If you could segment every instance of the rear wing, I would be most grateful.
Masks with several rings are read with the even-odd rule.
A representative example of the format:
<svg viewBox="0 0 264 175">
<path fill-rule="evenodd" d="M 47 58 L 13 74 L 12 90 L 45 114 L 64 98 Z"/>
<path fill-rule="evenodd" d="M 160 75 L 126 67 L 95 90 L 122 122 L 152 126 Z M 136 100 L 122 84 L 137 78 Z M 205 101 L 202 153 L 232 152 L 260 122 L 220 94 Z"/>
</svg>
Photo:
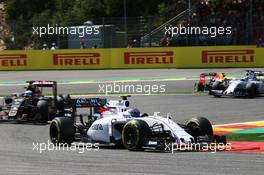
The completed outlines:
<svg viewBox="0 0 264 175">
<path fill-rule="evenodd" d="M 251 73 L 253 73 L 257 76 L 264 76 L 264 71 L 258 71 L 250 70 L 246 70 L 246 72 Z"/>
<path fill-rule="evenodd" d="M 38 87 L 52 87 L 57 85 L 57 82 L 55 81 L 27 81 L 26 83 L 34 85 Z"/>
<path fill-rule="evenodd" d="M 100 113 L 100 109 L 104 107 L 107 103 L 107 99 L 99 98 L 78 98 L 74 99 L 70 99 L 70 101 L 67 101 L 71 103 L 69 107 L 71 108 L 65 108 L 64 111 L 64 116 L 69 117 L 73 120 L 74 124 L 75 123 L 77 122 L 76 117 L 79 117 L 81 122 L 84 127 L 85 125 L 86 127 L 87 123 L 85 123 L 83 117 L 87 115 L 88 119 L 92 117 L 94 114 L 95 113 Z M 83 114 L 77 115 L 77 109 L 81 109 L 79 108 L 86 108 L 85 110 L 81 110 L 86 112 Z"/>
<path fill-rule="evenodd" d="M 203 77 L 210 76 L 216 76 L 218 74 L 215 72 L 212 72 L 208 73 L 202 73 L 201 72 L 200 77 L 203 76 Z"/>
<path fill-rule="evenodd" d="M 103 107 L 106 103 L 107 105 L 107 99 L 99 98 L 78 98 L 76 99 L 72 99 L 72 103 L 75 108 L 82 108 L 97 107 Z"/>
</svg>

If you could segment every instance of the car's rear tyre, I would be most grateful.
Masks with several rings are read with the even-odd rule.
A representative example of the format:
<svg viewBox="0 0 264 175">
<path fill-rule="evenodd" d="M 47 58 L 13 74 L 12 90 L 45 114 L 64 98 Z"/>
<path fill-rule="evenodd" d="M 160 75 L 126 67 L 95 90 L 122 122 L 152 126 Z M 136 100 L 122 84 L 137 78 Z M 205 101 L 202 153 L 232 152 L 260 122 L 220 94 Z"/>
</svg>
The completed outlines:
<svg viewBox="0 0 264 175">
<path fill-rule="evenodd" d="M 145 121 L 141 120 L 131 120 L 125 125 L 122 131 L 122 141 L 125 148 L 131 151 L 138 151 L 144 149 L 141 147 L 145 144 L 144 143 L 145 138 L 150 137 L 151 133 L 151 129 L 150 131 L 148 124 Z"/>
<path fill-rule="evenodd" d="M 57 108 L 59 111 L 63 111 L 64 109 L 64 99 L 61 97 L 57 97 Z"/>
<path fill-rule="evenodd" d="M 217 95 L 219 94 L 215 95 L 217 94 L 213 94 L 214 97 L 219 98 L 223 95 Z"/>
<path fill-rule="evenodd" d="M 256 85 L 255 83 L 247 83 L 246 86 L 246 90 L 248 98 L 255 98 L 257 94 L 257 90 Z"/>
<path fill-rule="evenodd" d="M 57 105 L 57 109 L 61 111 L 62 111 L 66 108 L 70 108 L 71 106 L 71 98 L 69 94 L 62 94 L 64 95 L 60 95 L 58 98 Z"/>
<path fill-rule="evenodd" d="M 205 88 L 204 84 L 200 83 L 198 83 L 197 86 L 197 90 L 198 92 L 202 92 L 206 89 Z"/>
<path fill-rule="evenodd" d="M 213 137 L 213 130 L 212 125 L 208 119 L 204 117 L 196 117 L 191 119 L 186 123 L 186 125 L 188 130 L 191 135 L 196 138 L 198 136 L 204 136 Z"/>
<path fill-rule="evenodd" d="M 41 123 L 44 123 L 48 121 L 48 101 L 44 100 L 39 100 L 37 103 L 37 107 L 36 116 L 37 120 Z"/>
<path fill-rule="evenodd" d="M 222 82 L 216 81 L 215 81 L 212 86 L 211 90 L 223 90 L 223 86 Z M 223 95 L 217 94 L 213 94 L 215 93 L 211 91 L 210 94 L 211 95 L 212 95 L 217 98 L 219 98 Z"/>
<path fill-rule="evenodd" d="M 12 104 L 13 100 L 13 98 L 11 97 L 4 97 L 4 101 L 6 105 L 8 105 Z"/>
<path fill-rule="evenodd" d="M 71 98 L 69 94 L 65 94 L 63 95 L 62 96 L 64 100 L 65 106 L 65 108 L 70 108 L 72 104 L 71 103 Z"/>
<path fill-rule="evenodd" d="M 63 143 L 70 144 L 74 141 L 75 137 L 75 128 L 72 119 L 65 117 L 58 117 L 53 119 L 50 125 L 49 133 L 50 135 L 50 139 L 52 143 L 57 144 Z"/>
<path fill-rule="evenodd" d="M 215 81 L 212 86 L 212 90 L 223 90 L 223 86 L 222 82 L 218 81 Z"/>
</svg>

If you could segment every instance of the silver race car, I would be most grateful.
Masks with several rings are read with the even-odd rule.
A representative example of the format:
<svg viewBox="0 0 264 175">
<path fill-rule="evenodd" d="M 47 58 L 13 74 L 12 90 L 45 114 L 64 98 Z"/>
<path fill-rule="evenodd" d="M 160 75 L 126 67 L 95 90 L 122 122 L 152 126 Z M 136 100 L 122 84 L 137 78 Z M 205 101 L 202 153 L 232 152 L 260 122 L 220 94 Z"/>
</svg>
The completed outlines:
<svg viewBox="0 0 264 175">
<path fill-rule="evenodd" d="M 105 104 L 99 103 L 100 99 L 80 99 L 74 100 L 72 112 L 68 113 L 70 115 L 63 117 L 59 117 L 52 120 L 50 127 L 50 140 L 55 144 L 66 143 L 70 144 L 77 141 L 96 143 L 104 145 L 119 146 L 124 147 L 129 150 L 143 150 L 145 149 L 164 150 L 168 144 L 192 144 L 199 143 L 203 144 L 214 143 L 226 143 L 226 138 L 223 136 L 217 136 L 213 134 L 212 126 L 208 119 L 202 117 L 192 118 L 185 124 L 179 124 L 173 121 L 169 113 L 165 118 L 156 112 L 152 115 L 143 114 L 136 108 L 130 107 L 130 103 L 127 98 L 127 96 L 123 96 L 121 100 L 111 100 Z M 78 116 L 75 109 L 80 107 L 90 107 L 90 111 L 86 119 L 84 119 L 83 115 Z M 104 107 L 96 110 L 92 108 Z M 102 111 L 99 115 L 98 111 Z M 93 111 L 97 111 L 94 114 Z"/>
<path fill-rule="evenodd" d="M 221 82 L 217 81 L 213 84 L 212 89 L 210 93 L 216 97 L 220 97 L 224 95 L 226 96 L 243 97 L 253 98 L 262 94 L 264 94 L 264 81 L 261 79 L 259 79 L 260 76 L 264 76 L 264 72 L 259 71 L 247 70 L 245 74 L 245 77 L 241 79 L 232 79 L 227 82 L 229 83 L 224 84 Z"/>
</svg>

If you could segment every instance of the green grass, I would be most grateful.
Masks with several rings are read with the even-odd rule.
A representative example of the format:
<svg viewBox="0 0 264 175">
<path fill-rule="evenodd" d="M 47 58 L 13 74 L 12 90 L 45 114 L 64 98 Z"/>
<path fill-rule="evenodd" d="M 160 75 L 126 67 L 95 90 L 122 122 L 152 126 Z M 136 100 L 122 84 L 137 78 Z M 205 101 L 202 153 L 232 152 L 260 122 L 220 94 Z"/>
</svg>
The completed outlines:
<svg viewBox="0 0 264 175">
<path fill-rule="evenodd" d="M 242 134 L 238 134 L 237 133 L 233 134 L 227 135 L 227 139 L 229 140 L 236 141 L 249 141 L 264 142 L 264 133 L 256 133 Z"/>
</svg>

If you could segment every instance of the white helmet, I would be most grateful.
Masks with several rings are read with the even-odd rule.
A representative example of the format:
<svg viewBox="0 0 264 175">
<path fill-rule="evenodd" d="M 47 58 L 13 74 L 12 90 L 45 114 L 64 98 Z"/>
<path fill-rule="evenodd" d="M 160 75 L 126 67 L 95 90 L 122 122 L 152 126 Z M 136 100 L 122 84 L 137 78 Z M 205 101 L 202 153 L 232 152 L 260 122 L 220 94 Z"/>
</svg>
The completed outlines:
<svg viewBox="0 0 264 175">
<path fill-rule="evenodd" d="M 131 117 L 140 117 L 140 111 L 136 108 L 132 108 L 127 111 L 130 113 Z"/>
</svg>

